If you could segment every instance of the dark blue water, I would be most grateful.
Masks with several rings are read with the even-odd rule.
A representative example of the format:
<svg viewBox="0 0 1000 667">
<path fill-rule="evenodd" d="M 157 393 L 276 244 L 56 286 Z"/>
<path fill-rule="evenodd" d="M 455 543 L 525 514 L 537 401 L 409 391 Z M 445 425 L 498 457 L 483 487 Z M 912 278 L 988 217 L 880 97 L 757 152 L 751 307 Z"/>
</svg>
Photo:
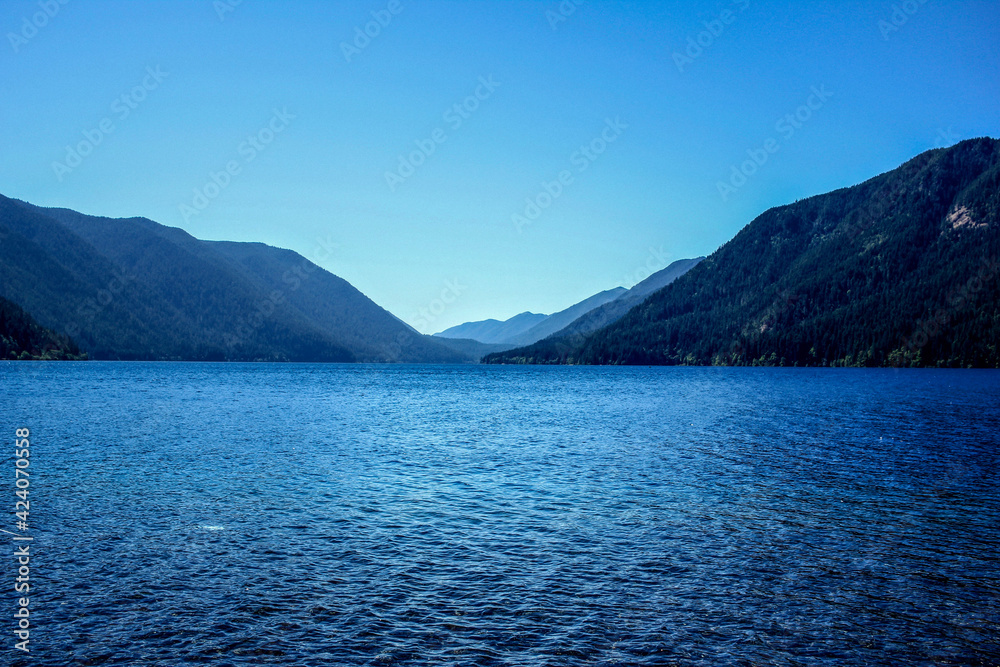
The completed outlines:
<svg viewBox="0 0 1000 667">
<path fill-rule="evenodd" d="M 62 363 L 0 363 L 0 422 L 6 447 L 0 507 L 13 513 L 13 436 L 15 427 L 31 428 L 32 633 L 30 659 L 18 657 L 9 620 L 0 635 L 1 664 L 176 665 L 187 662 L 228 665 L 1000 665 L 1000 372 L 940 371 L 665 368 L 570 368 Z M 4 619 L 14 613 L 13 557 L 0 558 Z M 12 515 L 0 527 L 14 532 Z"/>
</svg>

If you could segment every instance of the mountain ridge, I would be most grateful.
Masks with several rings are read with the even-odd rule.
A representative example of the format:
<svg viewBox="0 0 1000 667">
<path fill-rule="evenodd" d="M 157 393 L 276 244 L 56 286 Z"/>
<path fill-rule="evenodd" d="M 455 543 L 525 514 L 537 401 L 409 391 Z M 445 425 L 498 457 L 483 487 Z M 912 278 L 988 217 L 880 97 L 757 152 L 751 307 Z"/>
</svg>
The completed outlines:
<svg viewBox="0 0 1000 667">
<path fill-rule="evenodd" d="M 996 277 L 1000 242 L 1000 140 L 981 138 L 922 153 L 895 169 L 854 185 L 767 210 L 686 275 L 659 291 L 620 320 L 589 335 L 553 337 L 530 346 L 486 356 L 486 363 L 529 363 L 858 366 L 913 366 L 1000 367 L 1000 291 Z"/>
<path fill-rule="evenodd" d="M 505 320 L 490 319 L 460 324 L 432 335 L 437 338 L 469 339 L 488 344 L 506 344 L 508 339 L 520 335 L 549 317 L 548 315 L 540 314 L 526 311 Z"/>
<path fill-rule="evenodd" d="M 92 358 L 105 359 L 427 362 L 457 363 L 470 361 L 469 357 L 423 336 L 371 301 L 348 283 L 293 252 L 261 244 L 202 241 L 177 228 L 166 227 L 145 218 L 111 218 L 90 216 L 67 209 L 48 209 L 0 196 L 0 230 L 6 235 L 0 249 L 0 294 L 31 313 L 43 326 L 71 335 Z"/>
</svg>

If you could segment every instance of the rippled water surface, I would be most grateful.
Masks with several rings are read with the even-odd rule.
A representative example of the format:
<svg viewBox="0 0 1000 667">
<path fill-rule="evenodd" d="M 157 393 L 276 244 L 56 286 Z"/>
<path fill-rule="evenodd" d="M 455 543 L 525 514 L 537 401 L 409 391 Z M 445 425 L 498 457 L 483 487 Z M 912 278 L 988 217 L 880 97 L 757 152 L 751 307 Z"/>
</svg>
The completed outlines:
<svg viewBox="0 0 1000 667">
<path fill-rule="evenodd" d="M 26 661 L 13 650 L 12 623 L 4 622 L 0 664 L 177 665 L 185 662 L 240 665 L 1000 665 L 1000 376 L 997 372 L 787 369 L 595 368 L 63 363 L 0 364 L 6 468 L 12 473 L 14 428 L 32 429 L 32 652 Z M 13 475 L 5 473 L 0 502 L 13 513 Z M 14 580 L 11 556 L 0 559 L 0 578 Z M 14 593 L 2 597 L 10 619 Z"/>
</svg>

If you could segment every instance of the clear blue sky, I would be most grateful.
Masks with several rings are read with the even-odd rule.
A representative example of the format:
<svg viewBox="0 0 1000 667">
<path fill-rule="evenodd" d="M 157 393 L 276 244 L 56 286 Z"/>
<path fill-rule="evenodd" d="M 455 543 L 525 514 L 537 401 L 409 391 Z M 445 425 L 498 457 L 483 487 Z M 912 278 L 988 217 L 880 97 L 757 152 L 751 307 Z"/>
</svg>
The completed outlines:
<svg viewBox="0 0 1000 667">
<path fill-rule="evenodd" d="M 666 261 L 710 253 L 766 208 L 855 183 L 892 168 L 922 151 L 966 138 L 1000 135 L 1000 2 L 931 0 L 895 3 L 722 0 L 715 2 L 586 2 L 278 1 L 9 0 L 0 6 L 0 193 L 44 205 L 115 217 L 144 216 L 202 238 L 258 241 L 299 251 L 411 324 L 447 290 L 447 304 L 422 329 L 428 334 L 465 321 L 559 310 L 598 291 L 635 282 Z M 720 194 L 719 183 L 753 155 L 768 159 L 734 190 Z M 399 159 L 419 149 L 435 147 L 411 172 Z M 525 216 L 528 197 L 548 207 L 518 226 L 512 216 Z M 87 156 L 67 156 L 67 149 L 92 140 L 96 144 Z M 375 17 L 388 24 L 367 26 L 375 38 L 355 39 Z M 316 253 L 318 238 L 337 247 Z M 197 201 L 196 188 L 213 198 Z"/>
</svg>

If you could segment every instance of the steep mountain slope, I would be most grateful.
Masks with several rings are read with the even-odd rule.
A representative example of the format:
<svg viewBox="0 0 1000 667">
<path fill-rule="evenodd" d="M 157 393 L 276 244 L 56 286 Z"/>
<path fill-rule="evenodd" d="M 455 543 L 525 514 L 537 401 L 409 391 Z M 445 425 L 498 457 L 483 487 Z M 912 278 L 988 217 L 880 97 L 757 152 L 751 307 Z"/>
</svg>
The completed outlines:
<svg viewBox="0 0 1000 667">
<path fill-rule="evenodd" d="M 79 360 L 86 359 L 72 340 L 42 327 L 26 312 L 20 306 L 0 297 L 0 360 L 12 359 Z"/>
<path fill-rule="evenodd" d="M 590 336 L 551 338 L 533 346 L 487 356 L 486 361 L 505 363 L 859 365 L 871 366 L 1000 366 L 1000 270 L 1000 140 L 976 139 L 920 155 L 899 168 L 864 183 L 766 211 L 701 264 L 614 323 Z"/>
<path fill-rule="evenodd" d="M 45 209 L 0 197 L 0 232 L 7 235 L 0 247 L 0 295 L 14 300 L 35 315 L 44 326 L 73 335 L 94 358 L 327 361 L 408 361 L 453 362 L 465 360 L 462 355 L 420 335 L 345 282 L 292 252 L 262 245 L 199 241 L 182 231 L 140 218 L 123 220 L 88 216 L 63 209 Z"/>
<path fill-rule="evenodd" d="M 291 251 L 254 243 L 210 242 L 214 249 L 244 271 L 247 278 L 269 294 L 281 293 L 289 307 L 322 330 L 330 332 L 361 361 L 399 361 L 447 363 L 466 360 L 464 354 L 456 355 L 454 350 L 420 334 L 374 303 L 346 281 L 320 268 Z"/>
<path fill-rule="evenodd" d="M 20 305 L 47 328 L 70 335 L 93 356 L 99 358 L 118 358 L 117 349 L 123 358 L 142 358 L 145 349 L 158 349 L 173 357 L 182 346 L 190 344 L 186 325 L 173 313 L 149 307 L 156 300 L 146 287 L 124 275 L 120 268 L 58 222 L 19 202 L 0 196 L 0 283 L 0 295 Z M 167 321 L 176 320 L 176 330 L 170 334 L 156 326 L 159 314 Z"/>
</svg>

